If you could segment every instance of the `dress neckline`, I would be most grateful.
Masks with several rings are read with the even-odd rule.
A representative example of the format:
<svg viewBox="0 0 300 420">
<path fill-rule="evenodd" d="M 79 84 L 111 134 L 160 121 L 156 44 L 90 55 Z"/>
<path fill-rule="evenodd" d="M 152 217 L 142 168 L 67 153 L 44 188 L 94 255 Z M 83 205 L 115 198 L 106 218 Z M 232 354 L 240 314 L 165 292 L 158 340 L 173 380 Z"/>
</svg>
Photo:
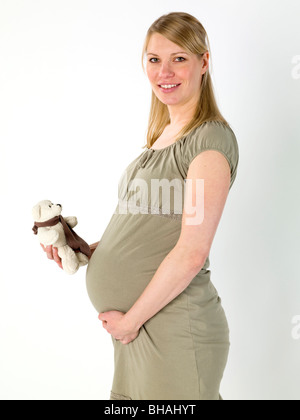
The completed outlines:
<svg viewBox="0 0 300 420">
<path fill-rule="evenodd" d="M 168 149 L 179 143 L 185 139 L 192 133 L 193 133 L 198 129 L 201 127 L 202 127 L 208 123 L 215 123 L 224 124 L 220 121 L 216 120 L 209 120 L 211 121 L 206 121 L 192 130 L 190 133 L 182 137 L 170 145 L 163 148 L 158 149 L 148 148 L 147 146 L 146 151 L 151 151 L 160 152 Z"/>
<path fill-rule="evenodd" d="M 176 144 L 180 142 L 185 138 L 187 137 L 185 136 L 182 137 L 176 141 L 165 147 L 163 148 L 155 149 L 151 148 L 153 147 L 149 148 L 147 146 L 147 150 L 155 151 L 156 152 L 162 151 L 170 148 Z"/>
</svg>

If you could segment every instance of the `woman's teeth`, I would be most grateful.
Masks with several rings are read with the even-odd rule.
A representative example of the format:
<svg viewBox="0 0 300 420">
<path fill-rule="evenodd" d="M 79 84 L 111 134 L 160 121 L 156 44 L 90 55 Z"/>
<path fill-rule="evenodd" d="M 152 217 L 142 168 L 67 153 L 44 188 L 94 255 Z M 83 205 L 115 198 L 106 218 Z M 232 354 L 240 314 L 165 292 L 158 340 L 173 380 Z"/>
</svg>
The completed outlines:
<svg viewBox="0 0 300 420">
<path fill-rule="evenodd" d="M 180 85 L 161 85 L 161 87 L 165 89 L 170 89 L 178 86 Z"/>
</svg>

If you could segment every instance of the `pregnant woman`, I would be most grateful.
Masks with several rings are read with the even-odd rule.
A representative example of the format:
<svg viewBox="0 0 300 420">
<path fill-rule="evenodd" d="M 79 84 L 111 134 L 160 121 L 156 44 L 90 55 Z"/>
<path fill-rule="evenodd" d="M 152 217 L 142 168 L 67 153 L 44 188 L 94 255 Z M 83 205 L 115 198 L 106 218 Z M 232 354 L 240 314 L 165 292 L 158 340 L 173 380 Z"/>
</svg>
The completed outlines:
<svg viewBox="0 0 300 420">
<path fill-rule="evenodd" d="M 229 328 L 219 295 L 211 281 L 209 254 L 229 192 L 236 177 L 239 157 L 237 140 L 227 121 L 222 117 L 215 100 L 209 66 L 210 51 L 206 31 L 196 18 L 186 13 L 171 13 L 160 17 L 149 29 L 144 43 L 143 59 L 147 59 L 146 70 L 153 92 L 145 150 L 127 167 L 120 179 L 118 205 L 99 243 L 91 245 L 93 252 L 87 270 L 87 290 L 92 303 L 98 312 L 103 326 L 111 336 L 114 348 L 115 368 L 110 400 L 221 400 L 220 387 L 229 352 Z M 47 248 L 48 256 L 60 263 L 56 250 Z"/>
</svg>

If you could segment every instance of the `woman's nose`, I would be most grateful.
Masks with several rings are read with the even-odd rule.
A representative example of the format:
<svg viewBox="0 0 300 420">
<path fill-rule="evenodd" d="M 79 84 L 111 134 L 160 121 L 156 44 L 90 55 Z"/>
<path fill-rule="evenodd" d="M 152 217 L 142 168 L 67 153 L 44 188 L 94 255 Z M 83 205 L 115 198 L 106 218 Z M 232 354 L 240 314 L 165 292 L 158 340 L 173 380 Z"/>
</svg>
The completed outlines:
<svg viewBox="0 0 300 420">
<path fill-rule="evenodd" d="M 166 76 L 172 76 L 174 75 L 174 71 L 173 71 L 169 62 L 166 62 L 161 64 L 160 73 L 160 77 L 162 78 Z"/>
</svg>

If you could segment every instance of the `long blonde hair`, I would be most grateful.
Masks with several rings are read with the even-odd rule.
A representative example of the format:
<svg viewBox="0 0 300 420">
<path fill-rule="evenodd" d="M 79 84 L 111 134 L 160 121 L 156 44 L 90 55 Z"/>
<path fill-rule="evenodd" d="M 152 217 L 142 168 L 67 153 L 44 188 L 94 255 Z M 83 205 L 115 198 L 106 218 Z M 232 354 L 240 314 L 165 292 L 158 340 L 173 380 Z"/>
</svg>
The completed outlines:
<svg viewBox="0 0 300 420">
<path fill-rule="evenodd" d="M 150 39 L 153 33 L 158 33 L 177 45 L 194 54 L 200 59 L 204 53 L 208 51 L 211 56 L 210 46 L 207 34 L 202 24 L 193 16 L 189 14 L 181 12 L 173 12 L 162 16 L 154 22 L 148 30 L 143 48 L 142 57 L 142 66 L 145 73 L 144 60 Z M 216 102 L 212 80 L 210 73 L 210 68 L 202 77 L 200 97 L 194 116 L 190 122 L 179 132 L 175 140 L 176 141 L 187 135 L 196 128 L 205 122 L 210 121 L 220 121 L 229 127 L 228 123 L 221 114 Z M 152 98 L 147 133 L 147 145 L 143 146 L 150 148 L 161 135 L 166 127 L 170 122 L 170 118 L 167 105 L 163 104 L 152 91 Z"/>
</svg>

